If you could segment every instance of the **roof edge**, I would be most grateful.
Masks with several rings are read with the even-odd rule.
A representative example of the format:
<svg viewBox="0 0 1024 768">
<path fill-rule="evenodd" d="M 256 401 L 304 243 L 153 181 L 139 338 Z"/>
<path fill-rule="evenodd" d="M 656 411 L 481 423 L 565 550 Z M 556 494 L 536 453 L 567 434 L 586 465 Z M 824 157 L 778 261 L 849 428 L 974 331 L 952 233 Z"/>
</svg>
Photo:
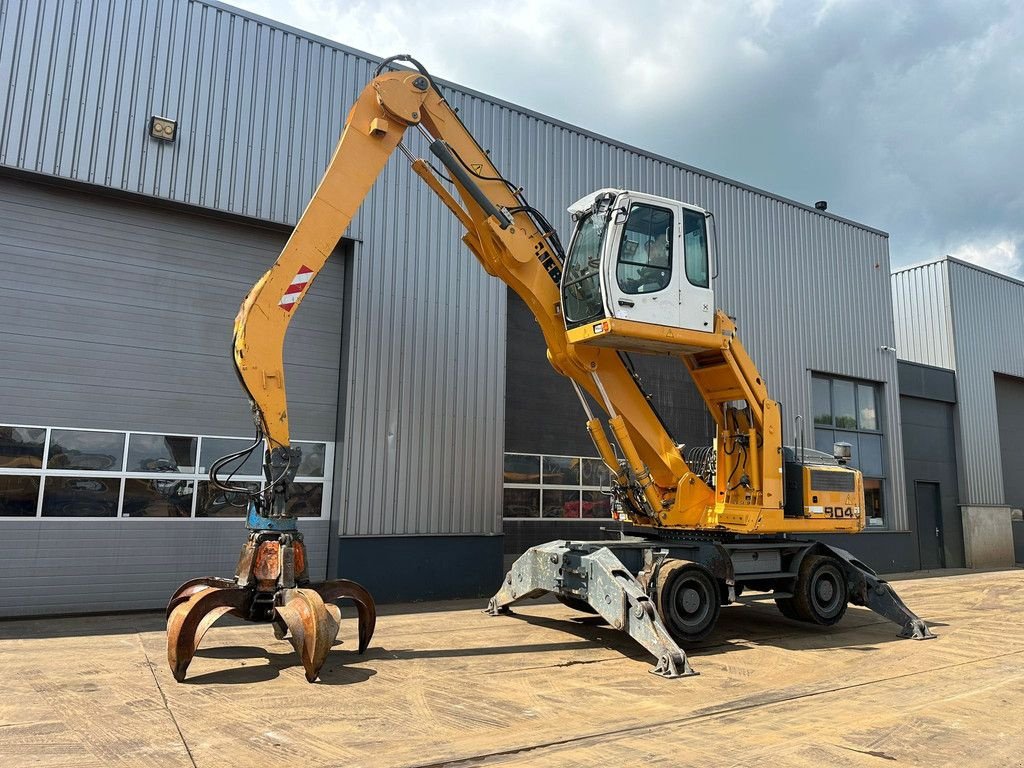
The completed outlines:
<svg viewBox="0 0 1024 768">
<path fill-rule="evenodd" d="M 962 259 L 948 255 L 935 258 L 915 263 L 891 270 L 890 275 L 894 276 L 900 273 L 929 266 L 947 263 L 956 265 L 983 273 L 996 278 L 1024 287 L 1024 280 L 1020 279 Z"/>
</svg>

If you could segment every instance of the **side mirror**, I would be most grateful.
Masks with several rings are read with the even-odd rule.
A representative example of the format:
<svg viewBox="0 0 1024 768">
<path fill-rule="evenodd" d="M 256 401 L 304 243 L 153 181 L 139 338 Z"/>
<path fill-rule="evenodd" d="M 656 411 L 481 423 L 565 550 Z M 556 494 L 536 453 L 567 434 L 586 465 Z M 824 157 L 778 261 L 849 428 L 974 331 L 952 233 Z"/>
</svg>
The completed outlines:
<svg viewBox="0 0 1024 768">
<path fill-rule="evenodd" d="M 835 442 L 833 446 L 833 456 L 841 465 L 845 465 L 852 459 L 852 447 L 850 443 L 846 442 Z"/>
</svg>

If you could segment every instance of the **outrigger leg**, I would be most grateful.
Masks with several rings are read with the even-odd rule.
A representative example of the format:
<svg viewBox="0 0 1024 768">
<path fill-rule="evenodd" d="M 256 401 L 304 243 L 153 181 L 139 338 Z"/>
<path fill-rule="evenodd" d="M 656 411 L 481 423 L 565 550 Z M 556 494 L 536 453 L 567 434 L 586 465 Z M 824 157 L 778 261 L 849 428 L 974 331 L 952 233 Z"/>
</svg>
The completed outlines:
<svg viewBox="0 0 1024 768">
<path fill-rule="evenodd" d="M 658 615 L 654 603 L 637 580 L 612 551 L 605 547 L 589 548 L 569 541 L 555 541 L 530 549 L 516 561 L 499 590 L 490 600 L 487 611 L 491 616 L 509 612 L 507 607 L 520 600 L 538 597 L 549 592 L 561 597 L 584 602 L 612 626 L 629 634 L 658 660 L 651 672 L 667 678 L 695 675 L 684 652 L 672 638 Z"/>
</svg>

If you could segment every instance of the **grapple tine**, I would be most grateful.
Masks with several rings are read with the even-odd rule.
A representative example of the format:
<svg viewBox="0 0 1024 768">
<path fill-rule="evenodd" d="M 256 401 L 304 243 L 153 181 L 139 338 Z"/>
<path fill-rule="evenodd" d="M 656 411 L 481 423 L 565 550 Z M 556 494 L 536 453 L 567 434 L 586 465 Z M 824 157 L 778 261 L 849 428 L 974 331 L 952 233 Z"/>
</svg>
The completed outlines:
<svg viewBox="0 0 1024 768">
<path fill-rule="evenodd" d="M 231 588 L 237 586 L 234 580 L 216 577 L 202 577 L 187 581 L 177 588 L 169 600 L 165 613 L 165 618 L 169 618 L 175 607 L 197 593 L 211 587 L 222 588 Z"/>
<path fill-rule="evenodd" d="M 358 652 L 362 654 L 368 646 L 375 630 L 376 616 L 375 602 L 369 592 L 358 583 L 345 579 L 338 579 L 312 585 L 326 603 L 332 603 L 340 599 L 347 598 L 353 600 L 356 606 L 359 622 L 359 628 L 358 632 L 359 640 Z"/>
<path fill-rule="evenodd" d="M 307 681 L 314 682 L 337 636 L 339 625 L 332 612 L 328 610 L 322 598 L 315 590 L 306 588 L 297 588 L 281 591 L 282 603 L 276 607 L 277 616 L 281 618 L 287 626 L 290 633 L 289 640 L 299 655 L 304 668 Z"/>
<path fill-rule="evenodd" d="M 251 593 L 238 587 L 226 588 L 205 586 L 174 607 L 168 619 L 167 634 L 168 645 L 167 650 L 169 667 L 178 683 L 184 680 L 190 663 L 203 636 L 213 623 L 226 613 L 234 612 L 244 616 L 251 600 Z"/>
</svg>

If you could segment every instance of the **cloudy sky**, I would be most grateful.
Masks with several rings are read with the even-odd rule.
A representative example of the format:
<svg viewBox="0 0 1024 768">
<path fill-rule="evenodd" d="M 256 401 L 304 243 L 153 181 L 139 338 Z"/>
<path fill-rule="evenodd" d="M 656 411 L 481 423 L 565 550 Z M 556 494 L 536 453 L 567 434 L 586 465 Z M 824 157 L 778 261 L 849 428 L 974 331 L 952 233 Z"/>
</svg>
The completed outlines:
<svg viewBox="0 0 1024 768">
<path fill-rule="evenodd" d="M 627 2 L 552 0 L 446 0 L 228 0 L 235 5 L 380 56 L 411 52 L 436 75 L 630 144 L 808 203 L 828 199 L 831 212 L 889 231 L 893 266 L 951 254 L 1024 279 L 1024 1 L 852 0 L 642 0 Z"/>
</svg>

